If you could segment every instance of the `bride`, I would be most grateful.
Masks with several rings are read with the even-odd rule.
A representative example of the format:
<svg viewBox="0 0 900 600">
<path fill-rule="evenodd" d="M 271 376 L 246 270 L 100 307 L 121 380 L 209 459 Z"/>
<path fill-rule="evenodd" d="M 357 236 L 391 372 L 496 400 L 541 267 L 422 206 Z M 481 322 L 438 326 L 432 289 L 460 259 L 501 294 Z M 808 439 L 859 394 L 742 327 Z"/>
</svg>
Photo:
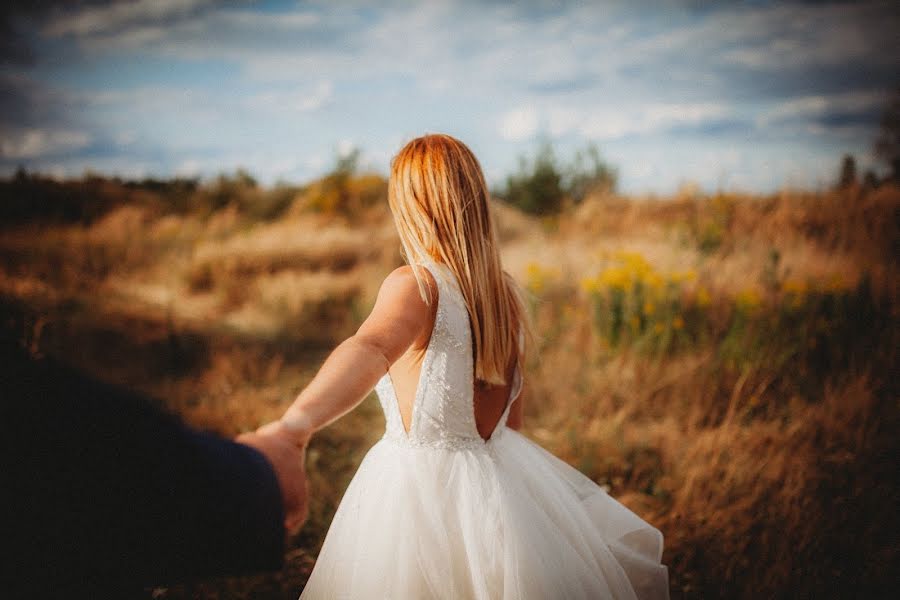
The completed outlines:
<svg viewBox="0 0 900 600">
<path fill-rule="evenodd" d="M 474 598 L 479 599 L 668 598 L 667 568 L 661 564 L 663 534 L 615 500 L 591 480 L 520 433 L 523 403 L 523 366 L 531 345 L 530 323 L 518 287 L 501 265 L 484 176 L 477 160 L 467 146 L 449 135 L 435 134 L 413 139 L 392 159 L 388 199 L 408 265 L 396 269 L 385 278 L 370 315 L 355 334 L 340 344 L 280 420 L 263 426 L 260 431 L 288 435 L 303 449 L 314 434 L 354 408 L 375 388 L 387 421 L 384 436 L 368 451 L 343 496 L 301 598 Z"/>
</svg>

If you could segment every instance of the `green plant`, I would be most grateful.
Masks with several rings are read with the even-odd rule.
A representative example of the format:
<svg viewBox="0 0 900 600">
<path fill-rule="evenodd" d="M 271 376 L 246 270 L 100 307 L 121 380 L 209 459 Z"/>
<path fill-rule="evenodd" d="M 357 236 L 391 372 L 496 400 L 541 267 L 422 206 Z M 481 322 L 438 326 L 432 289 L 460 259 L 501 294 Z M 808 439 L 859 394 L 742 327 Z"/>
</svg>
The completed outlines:
<svg viewBox="0 0 900 600">
<path fill-rule="evenodd" d="M 524 211 L 532 214 L 544 216 L 559 213 L 567 200 L 576 204 L 582 201 L 591 193 L 614 191 L 617 180 L 617 170 L 603 161 L 596 145 L 591 143 L 583 150 L 578 150 L 570 164 L 560 164 L 549 140 L 544 138 L 540 143 L 534 159 L 530 161 L 523 156 L 519 158 L 519 171 L 507 177 L 505 189 L 499 191 L 495 194 Z"/>
<path fill-rule="evenodd" d="M 559 211 L 565 192 L 562 186 L 562 174 L 559 168 L 551 145 L 548 140 L 543 140 L 534 159 L 531 163 L 525 157 L 520 157 L 519 172 L 508 177 L 506 182 L 505 199 L 510 203 L 529 213 L 541 215 L 545 215 Z"/>
<path fill-rule="evenodd" d="M 382 176 L 371 173 L 359 173 L 360 149 L 354 149 L 349 152 L 337 156 L 334 169 L 322 178 L 309 186 L 305 194 L 305 206 L 315 212 L 330 214 L 338 214 L 348 217 L 356 216 L 363 210 L 387 199 L 387 186 Z"/>
<path fill-rule="evenodd" d="M 573 162 L 566 171 L 565 178 L 565 189 L 575 203 L 579 203 L 592 193 L 606 193 L 613 192 L 617 186 L 618 174 L 617 169 L 604 161 L 596 144 L 591 143 L 585 149 L 576 151 Z"/>
</svg>

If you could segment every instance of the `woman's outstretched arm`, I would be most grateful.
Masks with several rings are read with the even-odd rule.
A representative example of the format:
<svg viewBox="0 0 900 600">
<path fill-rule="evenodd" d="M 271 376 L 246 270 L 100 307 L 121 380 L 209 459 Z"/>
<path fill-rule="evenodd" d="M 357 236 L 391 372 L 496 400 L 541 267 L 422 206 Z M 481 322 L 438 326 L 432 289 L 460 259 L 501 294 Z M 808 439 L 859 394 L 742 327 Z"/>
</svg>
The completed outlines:
<svg viewBox="0 0 900 600">
<path fill-rule="evenodd" d="M 436 301 L 428 305 L 422 299 L 411 267 L 403 266 L 393 271 L 383 282 L 372 311 L 356 333 L 340 344 L 328 357 L 314 378 L 298 396 L 279 421 L 260 428 L 260 433 L 280 429 L 289 434 L 298 445 L 305 445 L 313 433 L 325 427 L 353 409 L 364 399 L 392 364 L 414 343 L 429 335 L 433 324 Z M 437 298 L 437 288 L 431 275 L 425 270 L 423 274 L 426 285 L 431 288 L 430 298 Z"/>
</svg>

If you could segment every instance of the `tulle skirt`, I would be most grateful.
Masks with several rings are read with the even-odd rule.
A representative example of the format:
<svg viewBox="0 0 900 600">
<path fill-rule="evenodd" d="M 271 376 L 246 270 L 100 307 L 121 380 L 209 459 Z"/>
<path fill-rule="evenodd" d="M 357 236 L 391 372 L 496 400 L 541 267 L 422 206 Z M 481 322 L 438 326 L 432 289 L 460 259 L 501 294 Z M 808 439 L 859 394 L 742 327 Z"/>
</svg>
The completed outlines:
<svg viewBox="0 0 900 600">
<path fill-rule="evenodd" d="M 471 599 L 668 598 L 667 568 L 661 564 L 663 534 L 607 494 L 589 478 L 516 431 L 504 428 L 482 447 L 455 450 L 408 446 L 402 440 L 382 439 L 368 451 L 337 509 L 316 564 L 300 598 L 421 599 Z"/>
</svg>

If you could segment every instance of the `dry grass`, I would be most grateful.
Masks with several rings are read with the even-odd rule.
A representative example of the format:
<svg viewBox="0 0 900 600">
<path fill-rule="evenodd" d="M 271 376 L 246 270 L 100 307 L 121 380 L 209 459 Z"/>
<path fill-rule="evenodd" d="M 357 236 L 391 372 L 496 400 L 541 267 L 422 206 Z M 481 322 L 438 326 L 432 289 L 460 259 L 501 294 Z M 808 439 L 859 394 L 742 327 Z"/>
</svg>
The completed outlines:
<svg viewBox="0 0 900 600">
<path fill-rule="evenodd" d="M 562 216 L 537 220 L 502 205 L 495 206 L 506 268 L 530 289 L 541 348 L 527 370 L 526 433 L 601 484 L 664 532 L 674 597 L 882 597 L 890 592 L 897 563 L 896 431 L 897 253 L 900 192 L 886 187 L 874 192 L 788 193 L 767 197 L 683 194 L 665 199 L 592 198 Z M 98 374 L 150 392 L 194 424 L 231 436 L 278 416 L 337 342 L 352 333 L 368 312 L 382 278 L 402 260 L 387 211 L 374 205 L 357 219 L 308 211 L 313 185 L 277 220 L 262 220 L 233 202 L 213 212 L 169 212 L 159 199 L 133 196 L 85 224 L 24 224 L 0 231 L 0 294 L 27 304 L 43 348 Z M 315 438 L 309 453 L 313 496 L 310 520 L 289 550 L 282 573 L 211 581 L 154 591 L 158 597 L 296 597 L 310 569 L 338 500 L 365 451 L 382 432 L 383 420 L 372 396 L 361 407 Z M 595 313 L 607 291 L 580 283 L 600 276 L 615 256 L 640 256 L 655 276 L 682 273 L 674 312 L 660 331 L 635 329 L 613 344 Z M 646 319 L 663 321 L 658 307 Z M 671 333 L 678 344 L 659 341 Z"/>
</svg>

